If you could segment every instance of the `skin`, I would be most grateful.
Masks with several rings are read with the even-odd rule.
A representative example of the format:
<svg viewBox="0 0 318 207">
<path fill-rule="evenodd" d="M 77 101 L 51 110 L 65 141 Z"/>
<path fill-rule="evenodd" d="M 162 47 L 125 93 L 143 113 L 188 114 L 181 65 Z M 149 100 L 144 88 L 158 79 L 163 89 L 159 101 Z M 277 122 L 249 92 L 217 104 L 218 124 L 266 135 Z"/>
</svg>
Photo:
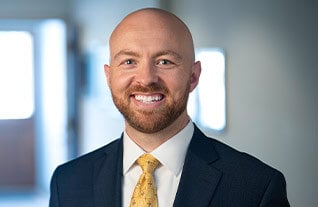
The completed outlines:
<svg viewBox="0 0 318 207">
<path fill-rule="evenodd" d="M 200 62 L 194 62 L 194 54 L 193 41 L 190 33 L 187 27 L 182 21 L 172 14 L 159 9 L 143 9 L 132 13 L 125 17 L 114 30 L 110 39 L 110 64 L 104 66 L 107 81 L 111 91 L 114 102 L 119 110 L 125 117 L 125 126 L 126 132 L 132 140 L 144 150 L 149 153 L 176 134 L 186 126 L 189 121 L 189 117 L 186 108 L 189 93 L 192 92 L 198 83 L 201 70 Z"/>
</svg>

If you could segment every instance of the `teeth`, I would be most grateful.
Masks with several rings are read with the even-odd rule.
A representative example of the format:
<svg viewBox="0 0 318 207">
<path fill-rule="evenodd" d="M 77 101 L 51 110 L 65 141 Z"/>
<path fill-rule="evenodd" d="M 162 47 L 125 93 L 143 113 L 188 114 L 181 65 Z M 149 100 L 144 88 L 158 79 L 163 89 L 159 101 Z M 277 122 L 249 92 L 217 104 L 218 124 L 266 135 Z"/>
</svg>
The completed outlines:
<svg viewBox="0 0 318 207">
<path fill-rule="evenodd" d="M 135 99 L 142 102 L 146 103 L 150 103 L 162 100 L 162 96 L 161 95 L 149 96 L 139 95 L 135 95 Z"/>
</svg>

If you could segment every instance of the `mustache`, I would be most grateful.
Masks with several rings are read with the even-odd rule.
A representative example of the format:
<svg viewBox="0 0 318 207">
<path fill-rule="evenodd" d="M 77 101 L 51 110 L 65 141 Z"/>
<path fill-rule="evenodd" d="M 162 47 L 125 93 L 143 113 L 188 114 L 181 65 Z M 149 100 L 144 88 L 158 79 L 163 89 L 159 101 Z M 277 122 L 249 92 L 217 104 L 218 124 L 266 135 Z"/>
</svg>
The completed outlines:
<svg viewBox="0 0 318 207">
<path fill-rule="evenodd" d="M 128 88 L 126 92 L 127 92 L 128 96 L 129 95 L 135 92 L 150 93 L 160 92 L 165 94 L 169 91 L 167 87 L 161 84 L 156 83 L 152 83 L 146 86 L 138 85 L 134 85 Z"/>
</svg>

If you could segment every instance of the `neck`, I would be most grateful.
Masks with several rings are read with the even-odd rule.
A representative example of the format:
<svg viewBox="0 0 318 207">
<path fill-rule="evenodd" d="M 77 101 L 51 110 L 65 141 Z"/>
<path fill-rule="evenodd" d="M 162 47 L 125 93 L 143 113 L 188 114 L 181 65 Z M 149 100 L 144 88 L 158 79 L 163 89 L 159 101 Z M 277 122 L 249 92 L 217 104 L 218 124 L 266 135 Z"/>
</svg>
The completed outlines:
<svg viewBox="0 0 318 207">
<path fill-rule="evenodd" d="M 178 133 L 179 132 L 187 125 L 190 119 L 189 118 L 187 114 L 186 113 L 182 115 L 170 125 L 164 129 L 155 133 L 151 133 L 151 134 L 141 132 L 137 130 L 132 127 L 126 122 L 125 124 L 126 132 L 131 139 L 140 147 L 146 152 L 151 152 Z"/>
</svg>

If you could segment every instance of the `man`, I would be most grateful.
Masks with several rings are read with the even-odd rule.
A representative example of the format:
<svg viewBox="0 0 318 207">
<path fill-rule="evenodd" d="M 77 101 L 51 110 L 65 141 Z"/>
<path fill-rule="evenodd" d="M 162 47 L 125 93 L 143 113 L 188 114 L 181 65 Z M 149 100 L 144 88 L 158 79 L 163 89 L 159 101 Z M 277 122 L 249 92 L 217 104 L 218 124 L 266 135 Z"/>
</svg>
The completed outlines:
<svg viewBox="0 0 318 207">
<path fill-rule="evenodd" d="M 50 207 L 113 207 L 144 206 L 136 201 L 146 194 L 149 196 L 141 198 L 149 206 L 167 207 L 171 206 L 180 207 L 238 206 L 247 207 L 252 206 L 284 207 L 289 206 L 286 194 L 286 185 L 284 177 L 281 173 L 249 155 L 237 151 L 211 138 L 206 137 L 191 121 L 187 113 L 186 107 L 189 93 L 197 86 L 201 70 L 200 62 L 195 62 L 193 42 L 190 32 L 185 24 L 171 13 L 158 9 L 149 8 L 136 11 L 126 16 L 114 30 L 110 39 L 110 64 L 104 66 L 108 84 L 111 90 L 114 103 L 125 118 L 125 130 L 121 138 L 97 150 L 58 167 L 52 176 Z M 143 167 L 139 165 L 139 157 L 144 154 L 153 156 L 156 161 L 151 172 L 145 172 Z M 144 175 L 150 179 L 145 182 L 138 179 Z M 143 189 L 144 183 L 147 187 Z"/>
</svg>

